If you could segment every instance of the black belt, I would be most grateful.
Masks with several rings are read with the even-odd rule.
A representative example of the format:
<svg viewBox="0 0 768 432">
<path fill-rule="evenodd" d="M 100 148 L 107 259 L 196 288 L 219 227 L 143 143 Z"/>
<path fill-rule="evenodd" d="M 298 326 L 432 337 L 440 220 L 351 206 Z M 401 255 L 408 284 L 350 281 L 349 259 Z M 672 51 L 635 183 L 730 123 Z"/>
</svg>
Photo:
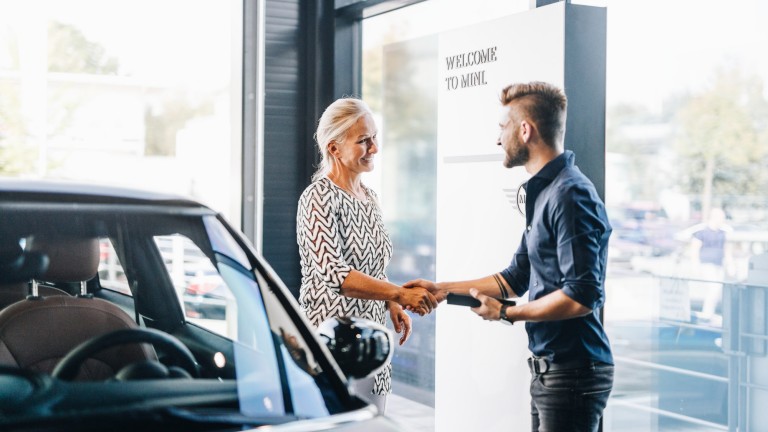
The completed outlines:
<svg viewBox="0 0 768 432">
<path fill-rule="evenodd" d="M 580 369 L 589 368 L 598 366 L 609 365 L 606 363 L 598 362 L 590 360 L 579 360 L 567 362 L 560 362 L 554 363 L 545 358 L 537 357 L 529 357 L 527 360 L 530 371 L 535 374 L 543 374 L 549 372 L 565 370 Z"/>
</svg>

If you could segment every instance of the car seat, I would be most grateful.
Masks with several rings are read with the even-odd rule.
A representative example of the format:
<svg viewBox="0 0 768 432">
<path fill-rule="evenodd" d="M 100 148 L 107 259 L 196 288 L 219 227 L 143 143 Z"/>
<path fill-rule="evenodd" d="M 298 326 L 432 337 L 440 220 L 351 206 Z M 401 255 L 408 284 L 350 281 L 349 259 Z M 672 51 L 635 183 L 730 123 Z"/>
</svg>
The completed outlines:
<svg viewBox="0 0 768 432">
<path fill-rule="evenodd" d="M 77 296 L 57 295 L 52 297 L 41 291 L 0 310 L 0 365 L 10 365 L 50 374 L 60 359 L 76 346 L 94 337 L 117 330 L 139 327 L 130 316 L 116 305 L 82 292 Z M 84 291 L 85 283 L 97 275 L 99 260 L 99 242 L 97 238 L 75 238 L 59 237 L 43 238 L 33 237 L 28 245 L 28 250 L 43 254 L 49 258 L 48 269 L 39 277 L 44 281 L 53 283 L 80 282 Z M 143 360 L 156 360 L 157 356 L 151 346 L 144 344 L 130 344 L 109 349 L 97 354 L 85 361 L 76 380 L 101 380 L 111 377 L 124 366 Z M 37 280 L 32 280 L 33 291 L 40 289 Z"/>
<path fill-rule="evenodd" d="M 0 310 L 11 304 L 24 299 L 30 294 L 29 282 L 34 277 L 45 272 L 48 266 L 48 259 L 38 254 L 23 251 L 20 245 L 19 239 L 13 236 L 4 236 L 0 241 Z M 70 295 L 66 292 L 54 287 L 41 286 L 38 291 L 44 296 L 63 295 Z"/>
</svg>

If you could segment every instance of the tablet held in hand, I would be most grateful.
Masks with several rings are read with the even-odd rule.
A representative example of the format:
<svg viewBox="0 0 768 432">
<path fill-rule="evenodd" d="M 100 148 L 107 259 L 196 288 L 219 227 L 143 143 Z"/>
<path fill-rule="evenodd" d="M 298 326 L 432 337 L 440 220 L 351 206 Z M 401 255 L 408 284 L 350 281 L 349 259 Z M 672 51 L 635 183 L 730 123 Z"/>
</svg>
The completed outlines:
<svg viewBox="0 0 768 432">
<path fill-rule="evenodd" d="M 481 307 L 481 302 L 477 299 L 469 295 L 462 294 L 448 293 L 446 298 L 447 304 L 464 306 L 473 307 Z M 503 304 L 513 306 L 517 304 L 514 300 L 502 299 L 495 299 Z"/>
</svg>

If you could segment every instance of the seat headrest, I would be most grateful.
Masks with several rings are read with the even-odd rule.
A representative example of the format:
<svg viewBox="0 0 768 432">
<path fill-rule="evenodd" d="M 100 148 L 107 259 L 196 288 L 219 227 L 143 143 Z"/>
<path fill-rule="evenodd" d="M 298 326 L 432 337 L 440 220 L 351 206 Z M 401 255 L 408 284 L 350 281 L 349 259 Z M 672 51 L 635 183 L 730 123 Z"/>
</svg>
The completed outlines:
<svg viewBox="0 0 768 432">
<path fill-rule="evenodd" d="M 49 259 L 49 265 L 47 271 L 38 278 L 50 282 L 78 282 L 90 280 L 97 274 L 100 257 L 99 242 L 97 238 L 55 237 L 39 237 L 35 236 L 29 244 L 29 250 L 47 255 Z"/>
<path fill-rule="evenodd" d="M 14 284 L 22 282 L 28 282 L 30 279 L 38 277 L 44 273 L 48 265 L 47 257 L 39 253 L 24 251 L 21 247 L 17 238 L 4 238 L 0 240 L 0 284 Z"/>
</svg>

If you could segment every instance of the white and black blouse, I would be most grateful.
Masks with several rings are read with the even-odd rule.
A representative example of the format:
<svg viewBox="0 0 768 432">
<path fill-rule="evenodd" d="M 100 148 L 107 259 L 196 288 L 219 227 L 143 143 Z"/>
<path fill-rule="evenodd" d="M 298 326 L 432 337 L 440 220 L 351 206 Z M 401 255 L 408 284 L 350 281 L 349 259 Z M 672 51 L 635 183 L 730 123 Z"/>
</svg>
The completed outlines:
<svg viewBox="0 0 768 432">
<path fill-rule="evenodd" d="M 358 299 L 342 296 L 340 288 L 346 278 L 353 269 L 375 278 L 386 279 L 385 270 L 392 255 L 392 244 L 383 224 L 381 212 L 375 192 L 363 185 L 366 195 L 365 201 L 356 198 L 336 185 L 327 177 L 318 180 L 309 185 L 300 197 L 297 215 L 297 238 L 300 254 L 302 278 L 299 300 L 300 306 L 313 325 L 317 326 L 327 318 L 335 316 L 349 316 L 365 318 L 385 325 L 386 305 L 384 301 Z M 391 389 L 391 364 L 375 376 L 374 394 L 388 394 Z"/>
</svg>

